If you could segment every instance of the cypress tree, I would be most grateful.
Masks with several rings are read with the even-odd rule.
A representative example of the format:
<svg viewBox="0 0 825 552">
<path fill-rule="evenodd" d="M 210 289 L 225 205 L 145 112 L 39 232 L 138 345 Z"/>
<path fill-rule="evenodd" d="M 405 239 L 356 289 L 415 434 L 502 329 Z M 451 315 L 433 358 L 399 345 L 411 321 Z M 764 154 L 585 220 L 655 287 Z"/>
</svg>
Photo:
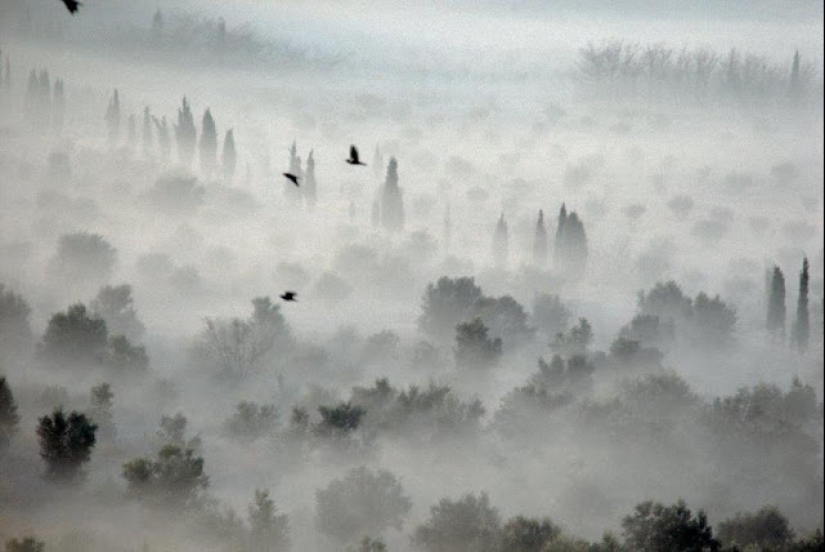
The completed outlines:
<svg viewBox="0 0 825 552">
<path fill-rule="evenodd" d="M 109 102 L 106 113 L 105 118 L 107 124 L 108 138 L 109 145 L 115 145 L 119 137 L 120 109 L 119 94 L 117 89 L 115 89 L 112 97 Z"/>
<path fill-rule="evenodd" d="M 784 341 L 785 335 L 786 310 L 785 299 L 786 292 L 784 275 L 778 266 L 774 266 L 771 284 L 771 293 L 768 307 L 767 324 L 767 328 L 772 335 L 774 340 Z"/>
<path fill-rule="evenodd" d="M 145 105 L 143 114 L 142 137 L 142 150 L 145 157 L 149 156 L 152 149 L 152 119 L 149 107 Z"/>
<path fill-rule="evenodd" d="M 8 446 L 11 439 L 18 427 L 20 418 L 17 412 L 17 404 L 5 377 L 0 377 L 0 453 Z"/>
<path fill-rule="evenodd" d="M 197 134 L 192 113 L 186 97 L 184 96 L 182 102 L 182 106 L 178 111 L 177 123 L 175 126 L 175 136 L 178 150 L 179 162 L 188 169 L 191 165 L 197 141 Z"/>
<path fill-rule="evenodd" d="M 33 69 L 30 73 L 27 83 L 25 99 L 24 114 L 24 119 L 32 128 L 36 127 L 37 98 L 38 82 L 35 70 Z"/>
<path fill-rule="evenodd" d="M 405 220 L 403 204 L 402 191 L 398 184 L 397 162 L 395 158 L 391 157 L 388 165 L 385 183 L 382 191 L 381 202 L 381 221 L 383 228 L 392 232 L 398 232 L 403 230 Z"/>
<path fill-rule="evenodd" d="M 294 140 L 290 149 L 289 173 L 295 175 L 299 178 L 299 182 L 302 184 L 303 176 L 301 168 L 301 160 L 297 153 L 297 144 Z M 300 202 L 302 195 L 302 191 L 292 183 L 284 179 L 284 193 L 288 200 L 294 205 Z"/>
<path fill-rule="evenodd" d="M 162 163 L 168 163 L 171 156 L 171 138 L 167 121 L 164 115 L 160 120 L 155 117 L 153 119 L 158 137 L 158 145 L 161 156 Z"/>
<path fill-rule="evenodd" d="M 223 145 L 222 158 L 221 162 L 223 168 L 224 178 L 227 184 L 231 184 L 233 181 L 237 161 L 236 152 L 233 129 L 229 129 L 226 133 Z"/>
<path fill-rule="evenodd" d="M 799 279 L 799 291 L 797 305 L 797 312 L 796 321 L 793 328 L 792 337 L 793 342 L 802 354 L 807 350 L 810 332 L 808 296 L 809 292 L 809 266 L 808 259 L 804 257 L 802 269 Z"/>
<path fill-rule="evenodd" d="M 493 242 L 493 255 L 494 265 L 499 268 L 506 268 L 508 257 L 508 229 L 507 224 L 502 213 L 496 227 Z"/>
<path fill-rule="evenodd" d="M 536 228 L 533 252 L 533 258 L 534 262 L 537 266 L 542 267 L 545 265 L 547 254 L 547 233 L 544 224 L 543 210 L 540 209 Z"/>
<path fill-rule="evenodd" d="M 561 267 L 564 263 L 565 248 L 563 243 L 565 242 L 564 235 L 565 228 L 567 221 L 567 212 L 565 203 L 563 203 L 560 209 L 554 243 L 554 264 Z"/>
<path fill-rule="evenodd" d="M 315 174 L 315 169 L 314 152 L 311 150 L 306 162 L 306 170 L 303 184 L 302 186 L 306 203 L 311 211 L 315 207 L 317 200 L 317 186 Z"/>
<path fill-rule="evenodd" d="M 794 54 L 789 81 L 789 85 L 788 92 L 791 99 L 794 103 L 798 101 L 801 95 L 800 63 L 800 57 L 798 49 L 796 49 Z"/>
<path fill-rule="evenodd" d="M 51 86 L 48 71 L 44 70 L 40 74 L 37 88 L 38 108 L 37 116 L 38 124 L 38 130 L 45 131 L 49 128 L 51 119 Z"/>
<path fill-rule="evenodd" d="M 216 167 L 217 145 L 217 136 L 215 123 L 209 108 L 207 108 L 204 113 L 202 120 L 202 128 L 199 148 L 201 168 L 203 174 L 208 176 L 212 175 Z"/>
<path fill-rule="evenodd" d="M 130 114 L 128 121 L 127 129 L 127 144 L 130 150 L 135 146 L 137 142 L 137 138 L 136 119 L 134 114 Z"/>
</svg>

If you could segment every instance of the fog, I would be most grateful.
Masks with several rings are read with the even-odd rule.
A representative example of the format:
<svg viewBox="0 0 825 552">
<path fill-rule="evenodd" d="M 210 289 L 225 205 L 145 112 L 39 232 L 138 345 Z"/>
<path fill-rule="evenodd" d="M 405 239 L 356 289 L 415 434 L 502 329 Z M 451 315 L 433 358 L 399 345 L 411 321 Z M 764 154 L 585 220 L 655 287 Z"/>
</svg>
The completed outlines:
<svg viewBox="0 0 825 552">
<path fill-rule="evenodd" d="M 75 15 L 53 0 L 4 0 L 0 9 L 0 542 L 9 550 L 101 551 L 174 550 L 735 550 L 814 550 L 823 543 L 823 474 L 823 7 L 811 2 L 579 2 L 321 2 L 84 2 Z M 682 506 L 693 524 L 679 542 L 643 519 L 673 515 Z M 366 165 L 347 164 L 352 144 Z M 644 515 L 645 500 L 666 510 Z"/>
</svg>

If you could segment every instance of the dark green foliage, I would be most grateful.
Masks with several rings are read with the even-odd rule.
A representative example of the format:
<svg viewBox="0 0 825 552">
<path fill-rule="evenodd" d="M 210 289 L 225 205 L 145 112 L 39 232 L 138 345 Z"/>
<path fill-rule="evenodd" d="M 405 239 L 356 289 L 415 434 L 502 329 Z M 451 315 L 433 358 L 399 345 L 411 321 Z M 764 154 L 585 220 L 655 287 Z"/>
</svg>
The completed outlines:
<svg viewBox="0 0 825 552">
<path fill-rule="evenodd" d="M 361 466 L 348 472 L 343 479 L 332 481 L 326 488 L 316 493 L 317 525 L 320 531 L 343 542 L 351 542 L 363 534 L 380 534 L 388 528 L 402 529 L 404 519 L 413 505 L 395 476 L 389 472 L 383 470 L 373 471 Z"/>
<path fill-rule="evenodd" d="M 32 341 L 32 332 L 29 323 L 29 316 L 31 309 L 23 296 L 16 293 L 9 289 L 7 290 L 0 282 L 0 350 L 11 353 L 22 352 Z"/>
<path fill-rule="evenodd" d="M 244 442 L 252 442 L 274 431 L 278 423 L 277 408 L 271 404 L 264 404 L 260 405 L 250 401 L 242 401 L 236 405 L 236 410 L 232 417 L 224 424 L 224 432 L 229 438 Z"/>
<path fill-rule="evenodd" d="M 785 334 L 786 314 L 785 297 L 786 293 L 785 280 L 784 276 L 781 270 L 778 266 L 774 266 L 771 283 L 767 319 L 767 328 L 775 340 L 784 341 Z"/>
<path fill-rule="evenodd" d="M 797 305 L 797 314 L 792 333 L 792 340 L 799 351 L 803 353 L 807 350 L 810 334 L 810 319 L 808 302 L 809 300 L 809 266 L 808 259 L 804 258 L 799 280 L 799 289 Z"/>
<path fill-rule="evenodd" d="M 197 132 L 195 127 L 192 113 L 185 95 L 182 101 L 182 106 L 178 111 L 177 122 L 175 126 L 175 135 L 180 163 L 186 168 L 190 167 L 195 151 L 197 136 Z"/>
<path fill-rule="evenodd" d="M 51 416 L 40 417 L 37 430 L 37 434 L 40 447 L 40 455 L 47 465 L 47 477 L 57 482 L 71 482 L 80 478 L 84 475 L 81 469 L 82 465 L 90 460 L 92 448 L 95 446 L 97 425 L 89 421 L 84 414 L 73 411 L 67 417 L 61 408 L 56 408 Z"/>
<path fill-rule="evenodd" d="M 34 536 L 30 536 L 22 539 L 23 540 L 11 539 L 5 542 L 5 552 L 45 552 L 45 543 L 37 540 Z"/>
<path fill-rule="evenodd" d="M 145 327 L 137 317 L 132 296 L 132 288 L 128 283 L 116 286 L 106 286 L 100 289 L 96 297 L 90 302 L 89 307 L 93 317 L 103 319 L 106 323 L 106 327 L 111 335 L 123 335 L 133 342 L 140 340 L 145 332 Z"/>
<path fill-rule="evenodd" d="M 290 546 L 288 516 L 284 514 L 279 514 L 274 502 L 269 496 L 269 491 L 256 489 L 255 492 L 254 503 L 248 507 L 248 516 L 250 528 L 248 550 L 259 552 L 275 552 L 288 550 Z"/>
<path fill-rule="evenodd" d="M 561 535 L 561 528 L 547 518 L 541 520 L 517 516 L 506 523 L 502 530 L 501 552 L 543 552 L 547 544 Z"/>
<path fill-rule="evenodd" d="M 641 313 L 658 317 L 663 322 L 676 322 L 687 319 L 692 315 L 692 302 L 690 298 L 685 296 L 681 289 L 675 281 L 671 280 L 665 283 L 659 282 L 646 294 L 642 291 L 639 292 L 637 304 Z"/>
<path fill-rule="evenodd" d="M 115 373 L 125 374 L 130 373 L 142 373 L 148 368 L 149 362 L 148 356 L 143 346 L 133 346 L 125 336 L 121 335 L 117 335 L 108 339 L 106 348 L 100 355 L 101 362 L 106 366 L 112 368 Z"/>
<path fill-rule="evenodd" d="M 737 513 L 735 517 L 727 519 L 719 524 L 717 532 L 719 541 L 726 546 L 736 545 L 742 547 L 753 545 L 763 549 L 781 549 L 792 541 L 794 536 L 787 519 L 776 506 L 764 506 L 754 513 Z"/>
<path fill-rule="evenodd" d="M 457 500 L 441 499 L 437 505 L 431 507 L 430 518 L 423 524 L 417 527 L 414 533 L 413 542 L 416 547 L 431 552 L 492 552 L 500 550 L 501 524 L 499 511 L 490 505 L 488 495 L 482 492 L 477 498 L 474 494 L 468 494 Z"/>
<path fill-rule="evenodd" d="M 366 413 L 365 409 L 347 402 L 341 403 L 333 407 L 321 406 L 318 409 L 322 419 L 315 428 L 317 433 L 321 435 L 344 435 L 357 429 Z"/>
<path fill-rule="evenodd" d="M 5 377 L 0 377 L 0 452 L 4 451 L 8 446 L 13 435 L 17 432 L 20 419 L 17 410 L 17 405 L 7 381 Z"/>
<path fill-rule="evenodd" d="M 593 335 L 592 328 L 586 318 L 580 318 L 578 325 L 571 328 L 566 334 L 558 332 L 550 346 L 554 353 L 566 358 L 578 355 L 587 355 L 589 347 L 593 340 Z"/>
<path fill-rule="evenodd" d="M 676 504 L 669 506 L 649 501 L 638 504 L 633 514 L 625 517 L 622 521 L 626 545 L 633 551 L 644 552 L 698 552 L 719 550 L 719 543 L 713 536 L 712 527 L 708 525 L 706 515 L 700 510 L 695 516 L 681 499 Z"/>
<path fill-rule="evenodd" d="M 209 108 L 203 114 L 201 135 L 199 147 L 201 169 L 203 173 L 208 176 L 212 175 L 216 169 L 217 161 L 217 135 L 215 123 Z"/>
<path fill-rule="evenodd" d="M 477 300 L 483 297 L 481 288 L 476 285 L 473 278 L 467 277 L 453 279 L 446 277 L 442 277 L 434 284 L 429 284 L 423 298 L 422 313 L 418 320 L 418 326 L 420 330 L 432 338 L 442 340 L 451 335 L 457 324 L 471 318 Z"/>
<path fill-rule="evenodd" d="M 155 504 L 178 510 L 184 508 L 196 506 L 201 498 L 201 492 L 208 487 L 208 477 L 203 474 L 204 461 L 202 457 L 196 457 L 191 449 L 184 450 L 171 444 L 163 447 L 154 461 L 144 458 L 138 458 L 123 465 L 122 477 L 127 481 L 129 495 L 151 504 Z"/>
<path fill-rule="evenodd" d="M 455 360 L 458 367 L 466 369 L 480 369 L 489 368 L 498 364 L 502 353 L 502 343 L 500 338 L 488 339 L 488 329 L 478 316 L 469 322 L 461 323 L 456 326 L 456 337 Z"/>
<path fill-rule="evenodd" d="M 92 362 L 102 350 L 106 347 L 108 334 L 105 322 L 98 318 L 91 318 L 87 313 L 86 307 L 80 303 L 68 308 L 67 312 L 54 314 L 49 322 L 43 337 L 41 351 L 44 356 L 54 362 Z"/>
<path fill-rule="evenodd" d="M 233 181 L 237 163 L 237 156 L 233 129 L 229 129 L 226 133 L 224 140 L 221 161 L 225 182 L 231 185 Z"/>
<path fill-rule="evenodd" d="M 391 156 L 387 169 L 386 179 L 381 194 L 381 206 L 380 210 L 382 227 L 386 230 L 394 233 L 403 230 L 405 219 L 402 191 L 398 184 L 397 162 L 395 158 Z"/>
</svg>

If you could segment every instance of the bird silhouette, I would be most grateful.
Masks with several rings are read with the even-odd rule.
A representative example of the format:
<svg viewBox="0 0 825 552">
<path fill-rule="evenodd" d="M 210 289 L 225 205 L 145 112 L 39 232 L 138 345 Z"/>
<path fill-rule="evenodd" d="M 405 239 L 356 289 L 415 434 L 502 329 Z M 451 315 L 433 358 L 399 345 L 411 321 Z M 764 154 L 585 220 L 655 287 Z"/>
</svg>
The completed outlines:
<svg viewBox="0 0 825 552">
<path fill-rule="evenodd" d="M 298 293 L 290 291 L 286 291 L 286 292 L 279 296 L 285 301 L 293 302 L 298 300 L 296 298 L 297 294 Z"/>
<path fill-rule="evenodd" d="M 78 7 L 82 5 L 82 3 L 76 0 L 62 0 L 66 7 L 73 16 L 78 9 Z"/>
<path fill-rule="evenodd" d="M 289 173 L 282 173 L 286 178 L 292 182 L 297 186 L 300 186 L 298 181 L 299 177 L 293 174 Z"/>
<path fill-rule="evenodd" d="M 357 148 L 353 145 L 351 145 L 350 152 L 350 157 L 345 161 L 351 165 L 360 165 L 367 166 L 359 160 L 359 156 Z"/>
</svg>

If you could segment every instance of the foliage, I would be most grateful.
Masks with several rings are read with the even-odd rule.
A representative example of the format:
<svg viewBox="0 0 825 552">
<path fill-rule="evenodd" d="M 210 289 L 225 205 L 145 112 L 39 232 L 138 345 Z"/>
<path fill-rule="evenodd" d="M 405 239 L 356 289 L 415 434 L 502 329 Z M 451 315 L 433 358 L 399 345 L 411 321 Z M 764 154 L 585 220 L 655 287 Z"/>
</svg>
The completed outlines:
<svg viewBox="0 0 825 552">
<path fill-rule="evenodd" d="M 511 296 L 507 295 L 498 298 L 482 297 L 477 300 L 474 309 L 475 315 L 480 318 L 493 336 L 501 338 L 508 343 L 517 343 L 533 336 L 534 330 L 527 325 L 528 317 L 522 305 Z"/>
<path fill-rule="evenodd" d="M 4 285 L 0 282 L 0 349 L 8 353 L 21 352 L 32 342 L 32 332 L 29 321 L 31 310 L 24 298 L 10 289 L 6 289 Z"/>
<path fill-rule="evenodd" d="M 60 312 L 52 316 L 43 337 L 41 351 L 46 357 L 53 361 L 90 362 L 96 358 L 99 352 L 106 347 L 108 334 L 105 322 L 101 319 L 88 317 L 86 307 L 80 303 L 69 307 L 65 313 Z"/>
<path fill-rule="evenodd" d="M 425 523 L 417 527 L 414 533 L 413 542 L 418 548 L 432 552 L 491 552 L 499 550 L 501 535 L 501 522 L 498 510 L 490 505 L 488 495 L 482 492 L 477 498 L 474 494 L 468 494 L 457 500 L 441 499 L 437 505 L 431 507 L 430 517 Z"/>
<path fill-rule="evenodd" d="M 115 429 L 111 410 L 114 394 L 109 383 L 102 383 L 91 388 L 90 396 L 91 408 L 89 414 L 91 419 L 99 428 L 99 437 L 106 439 L 112 439 L 115 434 Z"/>
<path fill-rule="evenodd" d="M 208 487 L 208 477 L 203 473 L 204 461 L 202 457 L 196 457 L 191 449 L 182 449 L 172 444 L 164 446 L 159 452 L 155 461 L 145 458 L 138 458 L 124 464 L 122 474 L 128 485 L 128 494 L 150 504 L 156 504 L 178 510 L 196 505 L 201 497 L 201 492 Z"/>
<path fill-rule="evenodd" d="M 6 541 L 5 546 L 5 552 L 45 552 L 45 543 L 36 539 L 34 536 L 28 536 L 30 537 L 25 537 L 21 540 L 13 539 Z"/>
<path fill-rule="evenodd" d="M 380 534 L 388 528 L 401 529 L 405 518 L 412 506 L 401 485 L 393 474 L 384 470 L 373 471 L 363 466 L 349 471 L 342 479 L 333 481 L 324 489 L 316 492 L 317 522 L 319 530 L 343 542 L 352 541 L 362 534 Z"/>
<path fill-rule="evenodd" d="M 692 325 L 695 336 L 699 341 L 707 345 L 728 345 L 732 337 L 736 322 L 736 313 L 734 309 L 722 301 L 718 295 L 711 299 L 703 292 L 699 292 L 693 303 L 693 316 Z"/>
<path fill-rule="evenodd" d="M 207 108 L 203 115 L 199 148 L 201 167 L 202 172 L 207 175 L 211 175 L 215 170 L 217 163 L 216 154 L 217 156 L 217 135 L 215 123 L 209 108 Z"/>
<path fill-rule="evenodd" d="M 752 546 L 757 546 L 761 549 L 780 549 L 791 542 L 794 536 L 787 519 L 776 506 L 767 506 L 761 507 L 758 511 L 751 513 L 737 513 L 735 517 L 727 519 L 718 525 L 718 537 L 720 542 L 726 546 L 738 545 L 743 547 Z"/>
<path fill-rule="evenodd" d="M 458 324 L 472 317 L 476 303 L 482 296 L 482 289 L 476 285 L 473 278 L 465 277 L 453 279 L 442 276 L 435 284 L 429 283 L 424 296 L 421 315 L 418 320 L 418 327 L 424 333 L 434 339 L 444 340 L 446 336 L 450 336 Z"/>
<path fill-rule="evenodd" d="M 90 460 L 92 448 L 95 446 L 97 425 L 89 421 L 84 414 L 73 411 L 67 417 L 62 408 L 56 408 L 51 416 L 44 416 L 40 418 L 37 430 L 37 435 L 40 447 L 40 455 L 47 465 L 47 477 L 58 482 L 71 482 L 81 478 L 84 474 L 81 469 L 82 465 Z"/>
<path fill-rule="evenodd" d="M 808 303 L 809 287 L 809 266 L 808 259 L 804 257 L 799 279 L 799 288 L 797 304 L 797 315 L 792 331 L 792 340 L 799 351 L 803 353 L 807 350 L 810 334 L 810 319 Z"/>
<path fill-rule="evenodd" d="M 780 341 L 784 341 L 786 316 L 785 295 L 786 292 L 784 275 L 778 266 L 774 266 L 771 280 L 767 319 L 767 328 L 774 338 Z"/>
<path fill-rule="evenodd" d="M 177 122 L 174 128 L 179 158 L 182 165 L 187 169 L 191 164 L 194 154 L 197 136 L 197 132 L 194 125 L 194 119 L 187 99 L 184 95 L 181 108 L 178 109 Z"/>
<path fill-rule="evenodd" d="M 67 279 L 71 281 L 88 280 L 106 280 L 111 274 L 117 258 L 117 251 L 109 242 L 100 235 L 83 232 L 64 235 L 60 238 L 56 255 L 52 260 L 49 268 L 53 275 L 62 279 Z"/>
<path fill-rule="evenodd" d="M 649 501 L 638 504 L 633 513 L 622 520 L 625 542 L 631 550 L 642 552 L 678 551 L 691 552 L 715 551 L 719 549 L 719 543 L 713 536 L 712 527 L 708 525 L 706 515 L 700 510 L 695 516 L 681 499 L 676 504 L 669 506 Z"/>
<path fill-rule="evenodd" d="M 690 317 L 692 312 L 692 302 L 690 298 L 685 296 L 676 281 L 671 280 L 666 282 L 659 282 L 647 293 L 640 291 L 638 297 L 637 305 L 640 313 L 657 317 L 663 322 L 681 321 Z"/>
<path fill-rule="evenodd" d="M 580 355 L 578 356 L 587 355 L 589 347 L 593 340 L 593 335 L 592 328 L 586 318 L 580 318 L 578 325 L 570 328 L 566 334 L 562 333 L 557 333 L 550 345 L 551 350 L 555 353 L 565 358 Z"/>
<path fill-rule="evenodd" d="M 534 299 L 532 309 L 532 319 L 540 331 L 546 336 L 554 336 L 567 330 L 571 314 L 558 295 L 541 294 Z"/>
<path fill-rule="evenodd" d="M 4 451 L 8 446 L 11 439 L 17 431 L 20 419 L 17 410 L 17 405 L 12 392 L 8 384 L 6 377 L 0 377 L 0 452 Z"/>
<path fill-rule="evenodd" d="M 160 423 L 160 428 L 157 433 L 157 437 L 161 448 L 168 445 L 171 445 L 181 449 L 191 449 L 196 452 L 200 449 L 201 441 L 199 435 L 189 439 L 186 438 L 186 429 L 188 422 L 186 416 L 181 413 L 178 413 L 173 416 L 162 415 Z"/>
<path fill-rule="evenodd" d="M 133 303 L 132 288 L 128 283 L 117 286 L 106 286 L 100 289 L 96 297 L 90 302 L 89 307 L 92 317 L 105 320 L 108 331 L 112 335 L 123 335 L 133 342 L 139 341 L 145 332 L 145 328 L 138 318 Z"/>
<path fill-rule="evenodd" d="M 133 346 L 125 335 L 117 335 L 109 338 L 105 350 L 99 354 L 99 358 L 103 364 L 111 368 L 117 373 L 123 374 L 144 372 L 148 367 L 149 363 L 149 359 L 144 346 Z"/>
<path fill-rule="evenodd" d="M 488 368 L 497 365 L 502 353 L 502 342 L 500 338 L 491 339 L 487 337 L 488 329 L 478 316 L 469 322 L 459 323 L 456 327 L 456 342 L 455 355 L 456 365 L 461 368 L 478 369 Z"/>
<path fill-rule="evenodd" d="M 279 514 L 274 502 L 270 497 L 268 490 L 255 489 L 254 503 L 248 507 L 248 516 L 250 528 L 249 535 L 249 549 L 262 552 L 275 552 L 289 549 L 290 545 L 288 516 L 284 514 Z"/>
<path fill-rule="evenodd" d="M 245 442 L 252 442 L 274 431 L 277 426 L 278 421 L 277 408 L 272 404 L 258 404 L 248 401 L 242 401 L 236 405 L 236 410 L 232 417 L 228 419 L 224 425 L 224 432 L 230 438 Z"/>
<path fill-rule="evenodd" d="M 381 224 L 384 229 L 390 232 L 398 232 L 403 229 L 405 220 L 402 191 L 398 184 L 397 162 L 394 157 L 389 159 L 385 183 L 382 189 L 381 202 Z"/>
<path fill-rule="evenodd" d="M 316 426 L 315 430 L 318 435 L 327 436 L 344 436 L 358 428 L 362 419 L 366 413 L 365 409 L 350 402 L 344 402 L 333 407 L 327 406 L 320 406 L 318 409 L 322 419 Z"/>
<path fill-rule="evenodd" d="M 561 535 L 561 528 L 546 517 L 542 520 L 517 516 L 506 523 L 502 530 L 501 552 L 541 552 L 546 550 L 545 546 Z"/>
</svg>

